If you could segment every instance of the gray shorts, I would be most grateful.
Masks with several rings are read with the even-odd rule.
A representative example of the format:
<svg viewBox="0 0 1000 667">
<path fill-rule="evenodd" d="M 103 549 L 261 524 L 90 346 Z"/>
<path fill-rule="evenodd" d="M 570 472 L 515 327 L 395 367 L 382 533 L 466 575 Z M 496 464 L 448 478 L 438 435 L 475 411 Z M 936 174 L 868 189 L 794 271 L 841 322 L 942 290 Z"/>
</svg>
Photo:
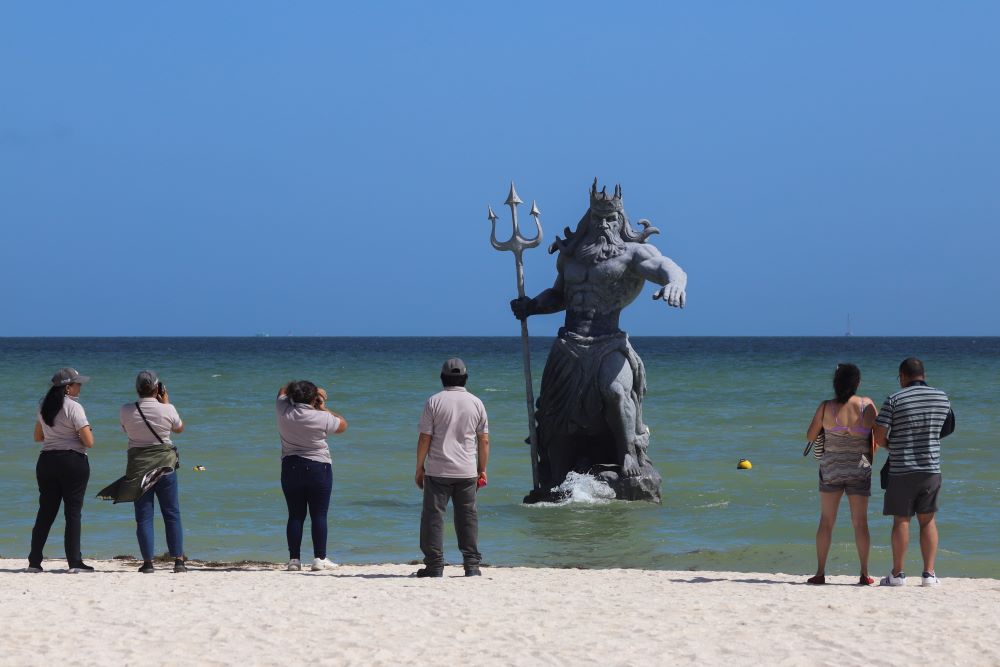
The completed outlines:
<svg viewBox="0 0 1000 667">
<path fill-rule="evenodd" d="M 930 514 L 938 511 L 938 496 L 942 482 L 940 473 L 913 473 L 901 475 L 890 475 L 888 485 L 885 491 L 884 498 L 883 515 L 890 516 L 911 517 L 915 514 Z"/>
<path fill-rule="evenodd" d="M 833 480 L 824 479 L 822 467 L 819 472 L 819 491 L 828 493 L 842 491 L 849 496 L 857 495 L 871 497 L 871 469 L 860 470 L 854 474 L 846 476 L 841 476 Z"/>
</svg>

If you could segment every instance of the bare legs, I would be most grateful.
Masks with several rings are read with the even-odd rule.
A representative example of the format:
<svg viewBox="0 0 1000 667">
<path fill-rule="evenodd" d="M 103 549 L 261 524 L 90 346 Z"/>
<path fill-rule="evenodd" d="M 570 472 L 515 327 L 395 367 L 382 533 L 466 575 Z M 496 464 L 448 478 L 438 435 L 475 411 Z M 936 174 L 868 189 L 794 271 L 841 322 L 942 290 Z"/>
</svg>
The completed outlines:
<svg viewBox="0 0 1000 667">
<path fill-rule="evenodd" d="M 825 567 L 832 540 L 832 534 L 836 521 L 840 500 L 844 492 L 840 490 L 835 492 L 820 492 L 821 514 L 816 536 L 817 569 L 816 573 L 819 577 L 825 575 Z M 869 497 L 859 495 L 848 495 L 856 546 L 861 566 L 861 574 L 867 576 L 870 547 L 870 536 L 867 519 Z"/>
<path fill-rule="evenodd" d="M 935 561 L 938 544 L 938 534 L 934 513 L 916 515 L 919 523 L 920 543 L 924 571 L 934 573 Z M 904 562 L 909 543 L 910 517 L 895 516 L 891 535 L 892 553 L 892 572 L 895 576 L 904 569 Z"/>
<path fill-rule="evenodd" d="M 839 503 L 844 491 L 840 490 L 835 492 L 820 492 L 821 514 L 816 536 L 817 570 L 817 576 L 825 576 L 825 566 L 832 539 L 832 533 L 836 520 Z"/>
<path fill-rule="evenodd" d="M 892 559 L 892 573 L 895 577 L 902 571 L 906 552 L 908 548 L 909 540 L 909 533 L 910 517 L 896 516 L 895 515 L 891 535 Z"/>
<path fill-rule="evenodd" d="M 847 495 L 850 506 L 856 546 L 861 567 L 860 572 L 862 576 L 868 576 L 868 565 L 870 549 L 870 534 L 867 519 L 869 497 L 858 495 Z"/>
<path fill-rule="evenodd" d="M 931 573 L 935 573 L 935 561 L 938 544 L 938 533 L 934 513 L 927 514 L 918 514 L 917 516 L 920 528 L 920 541 L 921 551 L 924 563 L 924 571 Z"/>
</svg>

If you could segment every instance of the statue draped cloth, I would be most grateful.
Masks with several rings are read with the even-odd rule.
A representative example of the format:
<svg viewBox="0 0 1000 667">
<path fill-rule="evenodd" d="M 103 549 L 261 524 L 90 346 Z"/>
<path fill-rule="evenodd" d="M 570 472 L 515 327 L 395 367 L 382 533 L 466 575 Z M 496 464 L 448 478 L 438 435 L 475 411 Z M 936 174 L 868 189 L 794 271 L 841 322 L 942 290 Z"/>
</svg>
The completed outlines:
<svg viewBox="0 0 1000 667">
<path fill-rule="evenodd" d="M 590 466 L 616 460 L 616 454 L 604 410 L 606 401 L 603 395 L 608 383 L 601 375 L 605 362 L 610 355 L 620 354 L 632 371 L 632 390 L 627 398 L 634 407 L 635 418 L 630 433 L 639 465 L 648 460 L 649 431 L 642 418 L 642 404 L 646 389 L 645 369 L 641 359 L 631 346 L 627 334 L 623 331 L 596 337 L 581 336 L 562 327 L 552 346 L 543 372 L 536 413 L 540 475 L 543 486 L 560 484 L 569 471 L 589 472 Z"/>
</svg>

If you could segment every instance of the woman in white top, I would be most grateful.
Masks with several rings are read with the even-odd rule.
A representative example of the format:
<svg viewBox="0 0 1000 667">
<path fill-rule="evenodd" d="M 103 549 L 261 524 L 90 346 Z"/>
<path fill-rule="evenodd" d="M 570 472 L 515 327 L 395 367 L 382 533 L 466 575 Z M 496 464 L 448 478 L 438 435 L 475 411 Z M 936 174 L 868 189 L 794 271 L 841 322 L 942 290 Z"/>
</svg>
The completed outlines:
<svg viewBox="0 0 1000 667">
<path fill-rule="evenodd" d="M 294 381 L 280 389 L 276 401 L 277 420 L 282 452 L 281 486 L 288 508 L 286 535 L 290 557 L 287 570 L 301 570 L 300 551 L 306 514 L 310 516 L 314 558 L 312 571 L 330 569 L 337 566 L 327 558 L 327 515 L 332 486 L 332 464 L 326 437 L 346 431 L 347 420 L 326 408 L 327 393 L 310 381 Z"/>
<path fill-rule="evenodd" d="M 179 502 L 179 485 L 176 449 L 171 440 L 171 435 L 184 432 L 184 425 L 175 407 L 170 403 L 168 391 L 154 371 L 144 370 L 137 375 L 135 385 L 139 400 L 121 406 L 119 416 L 122 428 L 128 437 L 128 448 L 150 451 L 156 448 L 166 451 L 156 457 L 165 457 L 172 463 L 162 470 L 154 485 L 134 501 L 134 510 L 137 527 L 136 533 L 143 561 L 138 571 L 145 574 L 154 573 L 154 496 L 159 505 L 165 528 L 168 551 L 174 559 L 173 573 L 187 572 L 183 544 L 183 532 Z"/>
<path fill-rule="evenodd" d="M 70 573 L 92 572 L 93 568 L 83 563 L 80 543 L 83 501 L 90 473 L 87 450 L 93 447 L 94 439 L 87 417 L 78 400 L 83 383 L 90 379 L 69 367 L 60 370 L 52 377 L 51 386 L 41 403 L 34 430 L 34 440 L 41 443 L 41 451 L 36 467 L 36 476 L 39 489 L 39 507 L 32 533 L 28 565 L 28 572 L 42 572 L 43 550 L 52 525 L 62 503 L 64 508 L 65 525 L 64 544 Z"/>
</svg>

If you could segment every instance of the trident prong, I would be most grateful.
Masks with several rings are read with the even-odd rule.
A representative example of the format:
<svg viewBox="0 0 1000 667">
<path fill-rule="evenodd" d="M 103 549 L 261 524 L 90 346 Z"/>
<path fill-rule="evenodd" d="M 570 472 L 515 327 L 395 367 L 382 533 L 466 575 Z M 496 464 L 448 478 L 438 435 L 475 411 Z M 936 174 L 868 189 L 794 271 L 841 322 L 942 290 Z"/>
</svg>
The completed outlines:
<svg viewBox="0 0 1000 667">
<path fill-rule="evenodd" d="M 539 219 L 540 213 L 534 200 L 530 214 L 533 218 L 536 226 L 536 236 L 530 240 L 522 235 L 517 218 L 517 206 L 523 202 L 518 196 L 513 182 L 511 182 L 509 194 L 505 203 L 511 208 L 512 226 L 512 235 L 510 239 L 504 242 L 499 242 L 496 237 L 496 222 L 498 218 L 490 206 L 488 209 L 488 218 L 492 223 L 491 243 L 494 248 L 501 251 L 512 251 L 515 255 L 520 274 L 523 250 L 538 246 L 542 239 L 542 229 Z M 519 296 L 523 296 L 523 278 L 519 282 Z"/>
<path fill-rule="evenodd" d="M 534 238 L 528 239 L 523 236 L 518 224 L 517 213 L 517 206 L 523 202 L 518 196 L 512 181 L 506 203 L 510 207 L 512 220 L 512 235 L 506 242 L 499 242 L 496 237 L 496 223 L 498 218 L 489 205 L 488 210 L 488 218 L 491 223 L 491 243 L 494 248 L 501 251 L 510 251 L 514 254 L 517 280 L 518 295 L 521 300 L 525 299 L 523 260 L 523 251 L 538 246 L 542 240 L 542 229 L 539 218 L 540 212 L 534 200 L 530 212 L 536 226 L 536 234 Z M 538 441 L 534 413 L 535 407 L 531 375 L 530 352 L 526 316 L 520 323 L 526 392 L 526 402 L 531 450 L 533 489 L 539 489 L 538 453 Z"/>
</svg>

